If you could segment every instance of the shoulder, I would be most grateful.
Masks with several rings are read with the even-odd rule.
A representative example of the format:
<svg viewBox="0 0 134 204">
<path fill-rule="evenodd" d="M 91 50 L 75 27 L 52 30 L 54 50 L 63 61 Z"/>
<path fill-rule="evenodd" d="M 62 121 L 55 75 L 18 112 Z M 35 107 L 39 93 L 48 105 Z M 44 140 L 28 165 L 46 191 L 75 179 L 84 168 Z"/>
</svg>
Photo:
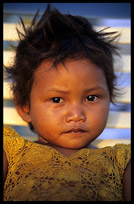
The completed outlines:
<svg viewBox="0 0 134 204">
<path fill-rule="evenodd" d="M 3 138 L 4 144 L 12 142 L 12 146 L 13 144 L 14 146 L 17 141 L 19 144 L 24 143 L 24 141 L 25 139 L 18 134 L 12 127 L 4 127 L 3 132 Z"/>
<path fill-rule="evenodd" d="M 3 136 L 6 137 L 20 137 L 20 136 L 13 128 L 8 126 L 9 127 L 5 127 L 4 125 L 3 132 Z"/>
<path fill-rule="evenodd" d="M 4 127 L 3 132 L 3 147 L 6 154 L 7 160 L 9 161 L 11 156 L 13 156 L 20 152 L 24 146 L 26 142 L 26 140 L 22 137 L 11 127 Z"/>
<path fill-rule="evenodd" d="M 99 151 L 101 154 L 102 155 L 111 161 L 115 168 L 116 166 L 116 169 L 118 169 L 120 176 L 123 177 L 124 171 L 128 164 L 131 158 L 131 144 L 117 144 L 113 146 L 109 146 L 99 149 Z"/>
<path fill-rule="evenodd" d="M 131 158 L 131 144 L 118 144 L 113 147 L 113 148 L 117 161 L 120 165 L 121 166 L 125 169 L 129 162 Z"/>
<path fill-rule="evenodd" d="M 113 157 L 114 155 L 119 163 L 125 162 L 126 164 L 126 166 L 124 166 L 125 169 L 127 165 L 129 161 L 130 161 L 131 155 L 131 144 L 117 144 L 113 146 L 113 148 L 112 146 L 110 150 L 113 155 Z"/>
<path fill-rule="evenodd" d="M 3 137 L 4 141 L 9 140 L 15 140 L 19 139 L 20 140 L 24 140 L 24 138 L 17 133 L 12 127 L 4 127 L 3 130 Z"/>
<path fill-rule="evenodd" d="M 122 158 L 124 162 L 124 158 L 125 159 L 127 160 L 128 158 L 128 162 L 130 160 L 131 150 L 131 144 L 117 144 L 113 146 L 108 146 L 100 149 L 100 151 L 105 152 L 106 152 L 106 154 L 117 158 L 118 161 L 122 162 Z"/>
</svg>

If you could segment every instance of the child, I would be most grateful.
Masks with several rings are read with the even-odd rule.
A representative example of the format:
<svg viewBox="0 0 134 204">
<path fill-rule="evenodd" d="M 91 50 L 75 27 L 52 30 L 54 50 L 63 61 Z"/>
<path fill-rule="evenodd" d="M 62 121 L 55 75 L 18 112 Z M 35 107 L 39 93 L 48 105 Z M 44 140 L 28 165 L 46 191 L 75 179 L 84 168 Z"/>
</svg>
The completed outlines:
<svg viewBox="0 0 134 204">
<path fill-rule="evenodd" d="M 115 76 L 113 68 L 113 54 L 117 54 L 117 47 L 111 43 L 119 36 L 116 32 L 112 33 L 96 32 L 85 18 L 78 16 L 64 15 L 55 9 L 51 10 L 49 5 L 38 23 L 37 21 L 38 11 L 35 16 L 30 27 L 26 28 L 22 20 L 24 34 L 17 29 L 20 41 L 16 49 L 16 55 L 13 67 L 6 69 L 13 82 L 12 88 L 14 95 L 14 99 L 18 113 L 24 121 L 28 122 L 30 128 L 37 133 L 39 139 L 36 143 L 26 140 L 15 132 L 12 128 L 4 128 L 4 200 L 7 201 L 119 201 L 130 200 L 130 145 L 118 144 L 112 147 L 107 147 L 100 149 L 94 148 L 89 144 L 98 137 L 104 129 L 106 124 L 108 115 L 110 102 L 112 102 L 116 92 L 115 85 Z"/>
</svg>

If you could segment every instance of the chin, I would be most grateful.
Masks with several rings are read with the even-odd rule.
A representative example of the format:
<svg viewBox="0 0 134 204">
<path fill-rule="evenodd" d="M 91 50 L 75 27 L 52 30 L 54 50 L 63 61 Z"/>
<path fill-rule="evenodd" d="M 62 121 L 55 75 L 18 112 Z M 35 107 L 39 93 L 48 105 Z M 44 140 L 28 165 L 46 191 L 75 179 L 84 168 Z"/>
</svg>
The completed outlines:
<svg viewBox="0 0 134 204">
<path fill-rule="evenodd" d="M 82 142 L 84 143 L 77 143 L 73 142 L 69 144 L 67 144 L 63 147 L 65 148 L 74 149 L 80 149 L 84 147 L 90 143 L 88 143 L 84 142 L 86 143 Z"/>
</svg>

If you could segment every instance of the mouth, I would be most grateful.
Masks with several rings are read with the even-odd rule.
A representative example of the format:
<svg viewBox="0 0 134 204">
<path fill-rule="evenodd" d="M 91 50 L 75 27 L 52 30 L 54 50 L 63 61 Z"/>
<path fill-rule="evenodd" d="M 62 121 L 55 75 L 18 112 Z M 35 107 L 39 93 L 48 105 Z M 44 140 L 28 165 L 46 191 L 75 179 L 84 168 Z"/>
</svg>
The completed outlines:
<svg viewBox="0 0 134 204">
<path fill-rule="evenodd" d="M 71 130 L 64 132 L 67 133 L 81 133 L 88 132 L 86 130 L 79 128 L 74 128 L 70 129 Z"/>
</svg>

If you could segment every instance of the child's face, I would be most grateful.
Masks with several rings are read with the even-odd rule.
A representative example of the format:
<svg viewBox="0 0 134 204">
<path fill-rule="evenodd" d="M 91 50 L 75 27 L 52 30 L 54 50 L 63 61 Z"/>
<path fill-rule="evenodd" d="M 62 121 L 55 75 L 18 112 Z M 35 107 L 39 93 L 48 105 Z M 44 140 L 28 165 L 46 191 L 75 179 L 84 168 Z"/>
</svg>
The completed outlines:
<svg viewBox="0 0 134 204">
<path fill-rule="evenodd" d="M 49 69 L 51 65 L 51 61 L 43 62 L 42 64 L 35 73 L 34 77 L 35 77 L 33 85 L 31 92 L 31 95 L 29 119 L 25 119 L 29 122 L 31 121 L 36 130 L 38 134 L 39 138 L 43 138 L 49 142 L 49 143 L 68 148 L 80 148 L 85 146 L 98 137 L 105 127 L 108 115 L 110 99 L 109 98 L 109 93 L 105 77 L 103 73 L 96 65 L 92 64 L 90 60 L 86 59 L 74 61 L 66 61 L 65 63 L 67 70 L 61 63 L 56 67 L 59 69 Z"/>
</svg>

